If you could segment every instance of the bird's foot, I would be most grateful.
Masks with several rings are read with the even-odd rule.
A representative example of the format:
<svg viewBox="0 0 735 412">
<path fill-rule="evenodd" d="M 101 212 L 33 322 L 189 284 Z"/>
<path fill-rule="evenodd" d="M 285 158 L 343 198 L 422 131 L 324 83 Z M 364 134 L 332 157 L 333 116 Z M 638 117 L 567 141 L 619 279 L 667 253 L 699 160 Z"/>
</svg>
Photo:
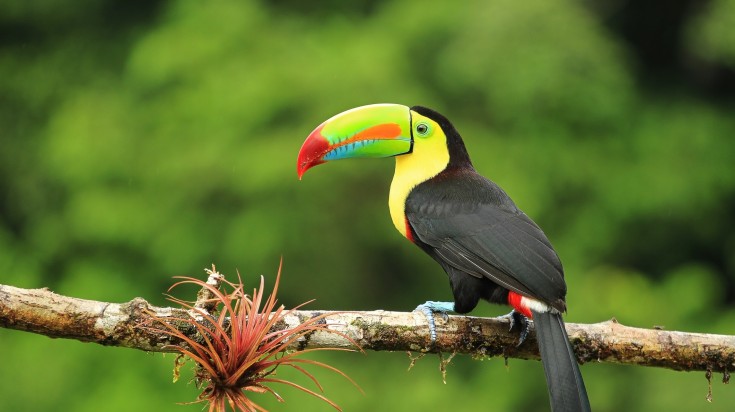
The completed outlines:
<svg viewBox="0 0 735 412">
<path fill-rule="evenodd" d="M 445 322 L 448 318 L 447 313 L 454 311 L 454 302 L 446 302 L 428 301 L 416 307 L 415 311 L 421 311 L 426 317 L 428 322 L 431 341 L 432 345 L 437 339 L 436 325 L 433 314 L 437 313 L 441 314 Z"/>
<path fill-rule="evenodd" d="M 524 315 L 514 309 L 510 313 L 505 316 L 509 317 L 510 321 L 510 326 L 509 331 L 512 331 L 517 325 L 520 329 L 519 343 L 516 345 L 519 346 L 526 340 L 529 330 L 528 318 Z"/>
</svg>

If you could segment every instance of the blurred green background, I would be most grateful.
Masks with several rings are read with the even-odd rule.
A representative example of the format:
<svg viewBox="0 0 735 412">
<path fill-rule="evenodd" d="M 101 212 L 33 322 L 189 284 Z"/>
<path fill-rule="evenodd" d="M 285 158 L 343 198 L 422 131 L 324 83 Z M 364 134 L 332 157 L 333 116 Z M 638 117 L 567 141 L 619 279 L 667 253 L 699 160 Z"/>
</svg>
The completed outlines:
<svg viewBox="0 0 735 412">
<path fill-rule="evenodd" d="M 228 275 L 240 272 L 254 287 L 261 273 L 272 283 L 281 255 L 284 261 L 281 301 L 289 306 L 317 298 L 311 309 L 411 309 L 424 300 L 452 298 L 442 269 L 394 232 L 386 205 L 393 160 L 337 162 L 313 170 L 299 183 L 295 171 L 295 156 L 306 135 L 326 118 L 351 107 L 380 102 L 427 105 L 449 116 L 463 135 L 478 171 L 498 182 L 545 230 L 563 259 L 570 288 L 568 322 L 599 322 L 615 317 L 626 325 L 726 334 L 735 333 L 735 29 L 735 0 L 472 1 L 438 4 L 415 0 L 245 1 L 240 2 L 81 0 L 75 2 L 10 0 L 0 3 L 0 283 L 31 288 L 47 286 L 59 293 L 119 303 L 140 295 L 161 306 L 172 275 L 200 275 L 212 263 Z M 199 411 L 200 405 L 176 405 L 194 399 L 198 391 L 183 380 L 171 385 L 173 357 L 48 338 L 0 329 L 0 411 Z M 330 396 L 347 411 L 400 410 L 547 410 L 547 396 L 540 362 L 455 358 L 443 385 L 436 357 L 424 357 L 410 373 L 404 353 L 339 354 L 321 356 L 358 380 L 366 395 L 329 372 L 317 372 Z M 723 411 L 735 409 L 735 390 L 713 378 L 713 403 L 707 403 L 705 374 L 590 363 L 582 369 L 596 411 L 691 410 Z M 263 395 L 254 397 L 273 410 L 327 411 L 328 405 L 283 388 L 284 406 Z M 503 315 L 509 309 L 482 304 L 475 315 Z"/>
</svg>

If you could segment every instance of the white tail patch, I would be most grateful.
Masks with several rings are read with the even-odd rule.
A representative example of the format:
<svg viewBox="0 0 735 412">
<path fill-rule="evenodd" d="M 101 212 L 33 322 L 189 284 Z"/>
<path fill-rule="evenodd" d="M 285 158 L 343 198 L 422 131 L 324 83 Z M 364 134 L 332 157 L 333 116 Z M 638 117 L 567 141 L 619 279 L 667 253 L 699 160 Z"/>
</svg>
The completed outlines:
<svg viewBox="0 0 735 412">
<path fill-rule="evenodd" d="M 558 313 L 558 311 L 550 306 L 538 300 L 524 296 L 522 296 L 520 300 L 520 305 L 525 308 L 531 311 L 542 313 L 547 312 Z"/>
</svg>

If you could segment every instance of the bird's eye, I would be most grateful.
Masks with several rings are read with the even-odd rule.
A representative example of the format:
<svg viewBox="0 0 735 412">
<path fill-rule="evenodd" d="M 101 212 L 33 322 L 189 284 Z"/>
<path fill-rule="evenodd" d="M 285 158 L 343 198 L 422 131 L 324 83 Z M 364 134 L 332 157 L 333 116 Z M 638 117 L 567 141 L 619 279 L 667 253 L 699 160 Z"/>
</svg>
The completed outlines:
<svg viewBox="0 0 735 412">
<path fill-rule="evenodd" d="M 426 136 L 429 132 L 430 129 L 428 124 L 421 122 L 423 123 L 418 123 L 416 126 L 416 132 L 421 136 Z"/>
</svg>

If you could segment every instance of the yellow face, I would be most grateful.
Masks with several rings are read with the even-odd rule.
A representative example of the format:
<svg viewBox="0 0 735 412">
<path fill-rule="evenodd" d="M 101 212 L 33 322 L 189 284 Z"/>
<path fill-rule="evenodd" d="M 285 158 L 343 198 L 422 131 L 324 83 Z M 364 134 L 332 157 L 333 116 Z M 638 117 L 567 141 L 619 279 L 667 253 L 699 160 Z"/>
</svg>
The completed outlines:
<svg viewBox="0 0 735 412">
<path fill-rule="evenodd" d="M 413 151 L 396 157 L 396 167 L 390 190 L 389 205 L 392 220 L 397 230 L 407 238 L 407 231 L 404 208 L 406 199 L 413 188 L 417 185 L 435 176 L 445 169 L 449 162 L 449 152 L 447 146 L 446 137 L 440 126 L 434 121 L 411 110 L 411 124 L 413 139 Z"/>
</svg>

